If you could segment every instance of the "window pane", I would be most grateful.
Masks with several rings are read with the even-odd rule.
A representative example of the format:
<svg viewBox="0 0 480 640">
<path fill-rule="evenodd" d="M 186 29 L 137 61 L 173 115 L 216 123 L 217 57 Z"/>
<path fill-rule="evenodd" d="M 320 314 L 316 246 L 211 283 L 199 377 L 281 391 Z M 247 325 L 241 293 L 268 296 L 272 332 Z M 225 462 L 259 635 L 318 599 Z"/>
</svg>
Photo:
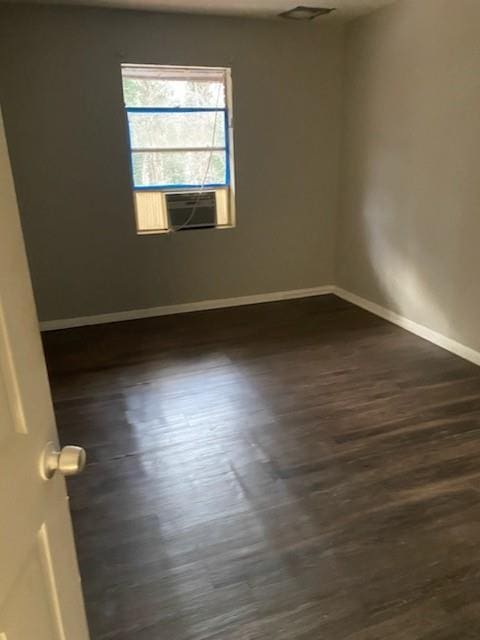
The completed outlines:
<svg viewBox="0 0 480 640">
<path fill-rule="evenodd" d="M 224 111 L 218 112 L 168 113 L 128 113 L 130 136 L 131 149 L 140 148 L 172 148 L 225 146 L 225 122 Z"/>
<path fill-rule="evenodd" d="M 226 178 L 226 155 L 224 151 L 206 152 L 192 151 L 194 152 L 132 152 L 132 159 L 134 182 L 135 186 L 197 185 L 206 184 L 225 184 Z M 211 159 L 209 164 L 210 154 Z"/>
<path fill-rule="evenodd" d="M 225 88 L 223 82 L 211 81 L 148 79 L 140 79 L 123 76 L 123 83 L 124 99 L 126 107 L 200 107 L 225 108 Z"/>
</svg>

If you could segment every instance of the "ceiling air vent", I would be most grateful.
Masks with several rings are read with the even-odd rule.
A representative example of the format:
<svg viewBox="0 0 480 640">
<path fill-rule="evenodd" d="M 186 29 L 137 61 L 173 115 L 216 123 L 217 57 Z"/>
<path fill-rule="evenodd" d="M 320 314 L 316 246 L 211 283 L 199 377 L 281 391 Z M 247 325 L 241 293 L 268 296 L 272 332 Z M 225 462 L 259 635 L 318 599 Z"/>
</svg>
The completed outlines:
<svg viewBox="0 0 480 640">
<path fill-rule="evenodd" d="M 298 6 L 290 10 L 280 13 L 279 16 L 286 19 L 297 20 L 312 20 L 320 16 L 326 15 L 330 13 L 335 10 L 332 8 L 311 7 L 303 6 Z"/>
</svg>

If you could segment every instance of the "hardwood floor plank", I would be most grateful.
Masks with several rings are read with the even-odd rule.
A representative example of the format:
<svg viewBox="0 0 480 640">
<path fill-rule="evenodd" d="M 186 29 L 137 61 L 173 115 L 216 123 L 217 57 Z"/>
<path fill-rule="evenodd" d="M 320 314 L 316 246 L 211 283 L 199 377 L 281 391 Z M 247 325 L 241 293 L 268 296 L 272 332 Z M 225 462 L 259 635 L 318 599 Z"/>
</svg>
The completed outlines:
<svg viewBox="0 0 480 640">
<path fill-rule="evenodd" d="M 72 512 L 92 640 L 159 640 L 320 640 L 469 640 L 480 635 L 480 369 L 334 296 L 313 298 L 45 333 L 44 341 L 61 441 L 88 449 L 88 464 L 84 475 L 69 480 Z"/>
</svg>

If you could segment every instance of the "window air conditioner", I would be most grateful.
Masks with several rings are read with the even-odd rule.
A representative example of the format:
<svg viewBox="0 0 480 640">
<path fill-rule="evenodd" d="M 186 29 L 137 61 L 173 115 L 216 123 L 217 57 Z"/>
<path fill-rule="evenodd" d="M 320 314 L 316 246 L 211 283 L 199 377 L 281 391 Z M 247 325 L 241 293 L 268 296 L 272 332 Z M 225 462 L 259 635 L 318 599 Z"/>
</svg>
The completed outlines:
<svg viewBox="0 0 480 640">
<path fill-rule="evenodd" d="M 173 230 L 182 230 L 204 228 L 211 228 L 216 226 L 216 196 L 215 191 L 186 191 L 175 193 L 167 193 L 165 197 L 169 226 Z"/>
</svg>

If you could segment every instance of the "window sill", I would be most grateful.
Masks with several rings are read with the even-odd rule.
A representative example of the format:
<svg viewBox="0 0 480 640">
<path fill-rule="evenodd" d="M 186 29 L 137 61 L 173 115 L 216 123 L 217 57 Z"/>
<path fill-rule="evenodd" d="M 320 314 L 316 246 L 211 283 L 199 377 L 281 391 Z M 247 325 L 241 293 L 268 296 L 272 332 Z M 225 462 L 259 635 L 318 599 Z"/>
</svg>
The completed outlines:
<svg viewBox="0 0 480 640">
<path fill-rule="evenodd" d="M 233 229 L 237 226 L 233 224 L 227 225 L 219 225 L 211 227 L 203 227 L 180 229 L 180 230 L 168 228 L 169 229 L 146 230 L 137 230 L 137 236 L 144 236 L 159 235 L 166 236 L 179 233 L 197 231 L 203 232 L 210 231 L 216 231 L 229 230 Z"/>
</svg>

